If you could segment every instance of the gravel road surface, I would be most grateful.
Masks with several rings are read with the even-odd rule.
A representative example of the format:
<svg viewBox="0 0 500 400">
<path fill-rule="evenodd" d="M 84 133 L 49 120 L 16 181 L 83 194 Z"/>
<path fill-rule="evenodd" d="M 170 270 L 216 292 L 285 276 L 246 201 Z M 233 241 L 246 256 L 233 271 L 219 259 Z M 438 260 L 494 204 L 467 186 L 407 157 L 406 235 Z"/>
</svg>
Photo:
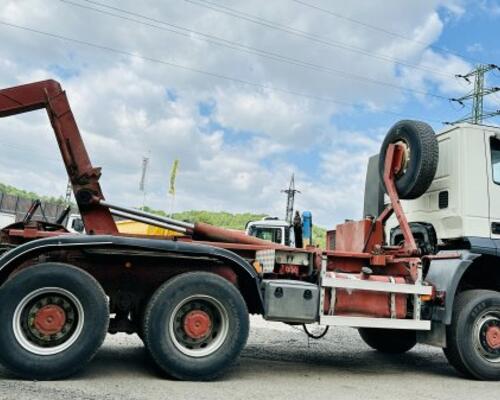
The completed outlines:
<svg viewBox="0 0 500 400">
<path fill-rule="evenodd" d="M 71 400 L 118 399 L 122 400 L 141 399 L 215 399 L 219 400 L 252 399 L 365 399 L 458 399 L 496 398 L 500 392 L 500 383 L 471 381 L 459 377 L 447 363 L 440 349 L 420 345 L 405 355 L 395 356 L 386 356 L 373 351 L 362 342 L 355 330 L 344 328 L 331 329 L 323 340 L 309 342 L 301 331 L 278 323 L 265 322 L 258 318 L 252 318 L 251 334 L 246 348 L 236 364 L 226 376 L 216 382 L 193 383 L 168 380 L 158 371 L 149 359 L 140 340 L 134 335 L 110 335 L 93 361 L 78 375 L 64 381 L 44 382 L 21 381 L 14 378 L 5 369 L 0 369 L 0 399 L 19 400 Z"/>
</svg>

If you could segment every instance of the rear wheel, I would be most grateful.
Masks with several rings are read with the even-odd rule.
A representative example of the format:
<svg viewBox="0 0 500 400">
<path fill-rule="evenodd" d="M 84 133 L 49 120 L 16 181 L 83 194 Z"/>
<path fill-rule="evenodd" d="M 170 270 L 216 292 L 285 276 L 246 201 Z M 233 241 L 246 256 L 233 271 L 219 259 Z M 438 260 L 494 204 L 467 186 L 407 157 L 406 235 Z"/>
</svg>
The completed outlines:
<svg viewBox="0 0 500 400">
<path fill-rule="evenodd" d="M 456 297 L 451 325 L 447 329 L 447 347 L 444 352 L 451 365 L 465 376 L 482 380 L 500 380 L 500 293 L 487 290 L 472 290 L 461 293 Z"/>
<path fill-rule="evenodd" d="M 374 349 L 386 354 L 398 354 L 406 352 L 412 349 L 417 343 L 415 331 L 407 330 L 387 329 L 365 328 L 359 328 L 358 331 L 361 337 L 365 343 Z"/>
<path fill-rule="evenodd" d="M 70 265 L 55 263 L 46 263 L 25 269 L 15 275 L 0 288 L 0 325 L 0 362 L 11 371 L 25 378 L 42 380 L 61 378 L 72 374 L 83 367 L 95 354 L 105 338 L 109 321 L 109 310 L 107 298 L 99 283 L 89 274 Z"/>
<path fill-rule="evenodd" d="M 152 297 L 145 310 L 143 333 L 146 346 L 158 366 L 171 376 L 185 380 L 210 380 L 220 375 L 231 366 L 232 362 L 237 358 L 246 343 L 249 330 L 249 318 L 245 302 L 236 287 L 226 280 L 214 274 L 203 272 L 193 272 L 180 275 L 163 284 Z"/>
</svg>

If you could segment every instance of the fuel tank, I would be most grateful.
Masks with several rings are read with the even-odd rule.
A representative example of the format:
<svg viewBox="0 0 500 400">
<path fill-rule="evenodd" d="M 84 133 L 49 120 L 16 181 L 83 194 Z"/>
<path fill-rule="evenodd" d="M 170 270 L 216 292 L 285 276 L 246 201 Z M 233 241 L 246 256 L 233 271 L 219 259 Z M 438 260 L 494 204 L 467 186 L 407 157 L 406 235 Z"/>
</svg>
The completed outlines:
<svg viewBox="0 0 500 400">
<path fill-rule="evenodd" d="M 325 315 L 362 316 L 369 317 L 392 318 L 405 318 L 407 314 L 407 294 L 393 294 L 385 292 L 380 292 L 337 288 L 327 290 L 324 305 L 324 311 Z M 375 275 L 353 274 L 333 272 L 327 272 L 326 276 L 339 279 L 360 279 L 372 281 L 396 283 L 405 284 L 404 278 L 381 275 Z"/>
</svg>

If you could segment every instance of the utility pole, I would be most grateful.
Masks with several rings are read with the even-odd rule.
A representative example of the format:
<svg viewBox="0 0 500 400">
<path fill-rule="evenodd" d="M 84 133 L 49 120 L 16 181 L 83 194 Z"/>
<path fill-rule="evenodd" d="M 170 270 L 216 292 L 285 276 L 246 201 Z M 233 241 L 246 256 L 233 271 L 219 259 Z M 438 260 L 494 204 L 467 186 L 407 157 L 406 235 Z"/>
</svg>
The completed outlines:
<svg viewBox="0 0 500 400">
<path fill-rule="evenodd" d="M 66 205 L 70 205 L 71 201 L 72 189 L 72 184 L 71 179 L 68 179 L 66 191 L 65 198 L 65 203 Z"/>
<path fill-rule="evenodd" d="M 291 224 L 292 224 L 293 219 L 294 203 L 295 193 L 300 193 L 300 191 L 296 189 L 295 188 L 294 178 L 294 174 L 292 174 L 289 187 L 290 188 L 280 191 L 287 194 L 286 220 L 287 221 Z"/>
<path fill-rule="evenodd" d="M 447 124 L 456 124 L 462 122 L 469 122 L 473 124 L 481 124 L 485 119 L 500 115 L 500 109 L 494 111 L 484 112 L 483 101 L 485 96 L 500 91 L 500 87 L 496 87 L 484 88 L 485 74 L 493 70 L 497 70 L 500 71 L 500 67 L 494 64 L 482 64 L 477 66 L 474 70 L 464 75 L 459 74 L 455 77 L 463 79 L 470 84 L 472 80 L 469 78 L 474 78 L 474 87 L 473 91 L 459 98 L 451 98 L 450 101 L 457 102 L 463 106 L 465 106 L 465 102 L 472 99 L 472 109 L 470 114 L 463 118 Z"/>
<path fill-rule="evenodd" d="M 172 196 L 171 199 L 170 215 L 173 216 L 174 209 L 175 197 L 176 190 L 175 185 L 179 164 L 179 160 L 175 159 L 172 165 L 169 182 L 169 188 L 168 193 Z"/>
<path fill-rule="evenodd" d="M 144 156 L 143 155 L 142 162 L 142 170 L 141 177 L 139 185 L 139 190 L 143 192 L 143 209 L 145 208 L 146 196 L 146 178 L 147 170 L 149 162 L 149 158 Z"/>
</svg>

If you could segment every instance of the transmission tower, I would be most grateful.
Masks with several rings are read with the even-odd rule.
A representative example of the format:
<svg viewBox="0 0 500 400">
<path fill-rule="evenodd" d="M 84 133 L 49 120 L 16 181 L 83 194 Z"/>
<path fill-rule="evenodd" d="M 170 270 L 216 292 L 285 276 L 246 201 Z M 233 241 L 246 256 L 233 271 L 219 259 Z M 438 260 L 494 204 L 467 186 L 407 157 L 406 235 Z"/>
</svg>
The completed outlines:
<svg viewBox="0 0 500 400">
<path fill-rule="evenodd" d="M 474 89 L 469 93 L 459 98 L 451 98 L 450 101 L 457 102 L 463 106 L 465 106 L 466 101 L 472 100 L 472 110 L 470 114 L 463 118 L 448 124 L 454 124 L 462 122 L 469 122 L 473 124 L 481 124 L 485 119 L 500 115 L 500 109 L 484 113 L 483 104 L 484 97 L 493 93 L 500 91 L 500 87 L 484 88 L 485 74 L 493 70 L 500 70 L 500 67 L 494 64 L 482 64 L 477 66 L 474 70 L 464 75 L 456 75 L 456 77 L 466 80 L 471 85 L 471 78 L 474 78 Z"/>
<path fill-rule="evenodd" d="M 295 189 L 294 176 L 294 174 L 292 174 L 289 186 L 289 188 L 280 192 L 282 192 L 287 194 L 286 220 L 287 221 L 292 225 L 294 206 L 294 202 L 295 194 L 300 192 L 299 190 Z"/>
</svg>

